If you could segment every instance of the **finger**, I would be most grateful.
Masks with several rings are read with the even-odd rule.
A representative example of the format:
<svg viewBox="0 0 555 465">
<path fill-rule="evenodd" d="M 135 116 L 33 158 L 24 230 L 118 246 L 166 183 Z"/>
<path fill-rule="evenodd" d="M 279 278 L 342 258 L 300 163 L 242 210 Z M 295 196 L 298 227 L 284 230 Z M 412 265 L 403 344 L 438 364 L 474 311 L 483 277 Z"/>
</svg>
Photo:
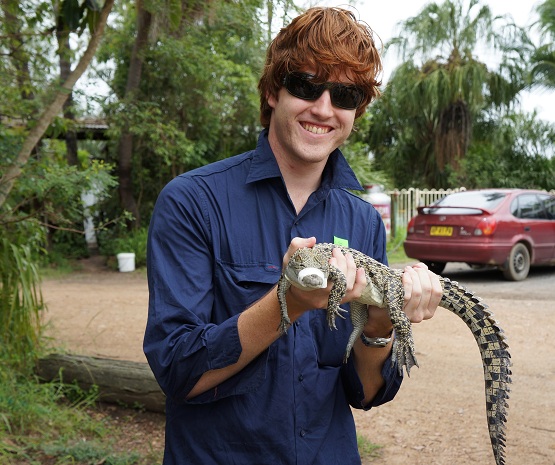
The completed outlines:
<svg viewBox="0 0 555 465">
<path fill-rule="evenodd" d="M 283 259 L 283 267 L 285 268 L 291 257 L 298 249 L 306 247 L 313 247 L 316 243 L 316 238 L 312 237 L 306 238 L 296 237 L 291 240 L 291 242 Z"/>
<path fill-rule="evenodd" d="M 422 318 L 426 320 L 433 316 L 441 300 L 443 293 L 443 289 L 438 275 L 428 270 L 427 266 L 423 264 L 417 264 L 423 266 L 415 266 L 414 268 L 419 278 L 422 290 L 422 293 L 420 305 L 420 310 L 422 313 Z"/>
<path fill-rule="evenodd" d="M 353 256 L 350 252 L 345 255 L 345 265 L 346 267 L 345 274 L 347 282 L 347 290 L 350 291 L 352 290 L 355 284 L 357 277 L 357 268 Z"/>
<path fill-rule="evenodd" d="M 416 268 L 428 270 L 428 266 L 424 263 L 423 262 L 419 262 L 415 264 L 410 267 L 415 268 Z"/>
<path fill-rule="evenodd" d="M 421 283 L 416 270 L 409 266 L 407 266 L 404 271 L 402 279 L 405 295 L 405 301 L 404 310 L 411 322 L 416 323 L 422 321 L 422 316 L 419 312 L 418 309 L 420 305 L 422 293 Z"/>
<path fill-rule="evenodd" d="M 422 264 L 418 264 L 413 267 L 407 267 L 403 276 L 403 283 L 406 293 L 405 298 L 406 304 L 404 308 L 406 314 L 413 323 L 417 323 L 432 318 L 441 300 L 443 292 L 439 277 L 427 269 L 426 265 Z"/>
<path fill-rule="evenodd" d="M 437 274 L 430 272 L 431 276 L 432 290 L 432 295 L 429 306 L 429 310 L 433 316 L 437 308 L 440 304 L 441 300 L 443 296 L 443 287 L 441 283 L 440 278 Z"/>
<path fill-rule="evenodd" d="M 357 268 L 355 274 L 355 282 L 353 288 L 353 293 L 355 299 L 361 296 L 367 285 L 366 274 L 364 268 Z"/>
</svg>

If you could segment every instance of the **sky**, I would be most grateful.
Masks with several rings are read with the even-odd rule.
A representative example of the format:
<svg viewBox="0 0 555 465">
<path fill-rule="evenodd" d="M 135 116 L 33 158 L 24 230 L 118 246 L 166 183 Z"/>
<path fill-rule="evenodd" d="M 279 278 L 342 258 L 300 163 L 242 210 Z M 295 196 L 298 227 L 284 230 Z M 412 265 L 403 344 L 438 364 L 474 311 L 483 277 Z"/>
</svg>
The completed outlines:
<svg viewBox="0 0 555 465">
<path fill-rule="evenodd" d="M 396 27 L 398 23 L 418 14 L 426 4 L 431 2 L 427 0 L 358 0 L 354 5 L 361 19 L 368 23 L 384 43 L 398 34 Z M 535 9 L 542 0 L 481 0 L 481 4 L 487 4 L 495 15 L 501 15 L 510 14 L 518 26 L 529 26 L 538 18 Z M 536 110 L 540 118 L 555 122 L 555 92 L 538 89 L 523 94 L 521 101 L 523 109 L 527 111 Z M 389 75 L 398 64 L 391 53 L 384 61 L 384 84 Z M 333 6 L 332 2 L 326 2 L 329 6 Z M 340 7 L 340 0 L 335 5 Z M 442 3 L 442 0 L 437 0 L 436 3 Z"/>
</svg>

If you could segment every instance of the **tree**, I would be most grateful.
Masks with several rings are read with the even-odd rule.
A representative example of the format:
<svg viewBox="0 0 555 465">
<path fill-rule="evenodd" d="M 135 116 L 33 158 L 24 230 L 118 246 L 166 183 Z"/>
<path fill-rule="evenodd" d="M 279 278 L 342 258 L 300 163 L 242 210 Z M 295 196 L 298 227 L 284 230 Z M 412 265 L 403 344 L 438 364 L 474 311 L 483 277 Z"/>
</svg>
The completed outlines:
<svg viewBox="0 0 555 465">
<path fill-rule="evenodd" d="M 550 190 L 555 189 L 555 126 L 547 122 L 538 121 L 535 113 L 525 114 L 516 113 L 504 116 L 484 115 L 485 119 L 478 120 L 475 125 L 476 134 L 459 172 L 452 174 L 451 185 L 462 185 L 468 188 L 491 187 L 515 187 Z"/>
<path fill-rule="evenodd" d="M 97 26 L 91 36 L 88 46 L 76 67 L 67 78 L 53 94 L 50 101 L 36 120 L 30 121 L 29 130 L 17 155 L 14 159 L 5 169 L 0 179 L 0 208 L 4 205 L 12 189 L 17 178 L 21 175 L 23 166 L 26 164 L 33 150 L 39 142 L 54 119 L 62 109 L 64 104 L 75 84 L 85 71 L 93 58 L 102 37 L 108 16 L 114 4 L 114 0 L 106 0 L 99 16 Z"/>
<path fill-rule="evenodd" d="M 71 73 L 72 50 L 70 39 L 70 34 L 75 33 L 82 34 L 88 25 L 91 32 L 94 32 L 100 8 L 96 0 L 89 0 L 80 5 L 78 0 L 63 0 L 54 4 L 56 19 L 56 37 L 58 45 L 57 52 L 59 63 L 60 82 L 65 82 Z M 71 123 L 66 126 L 65 135 L 68 164 L 74 166 L 78 165 L 78 151 L 77 134 L 74 124 L 75 118 L 73 96 L 72 90 L 63 105 L 63 117 Z"/>
<path fill-rule="evenodd" d="M 42 139 L 49 126 L 60 113 L 76 82 L 86 69 L 95 54 L 114 0 L 106 0 L 87 47 L 74 70 L 69 73 L 63 82 L 57 82 L 55 68 L 49 52 L 54 42 L 55 16 L 48 2 L 3 0 L 0 4 L 2 15 L 0 45 L 2 56 L 0 63 L 0 120 L 0 225 L 2 232 L 0 243 L 0 348 L 0 356 L 27 369 L 36 355 L 41 329 L 40 312 L 43 308 L 37 266 L 39 254 L 44 248 L 44 225 L 48 226 L 50 217 L 60 218 L 66 212 L 71 217 L 77 207 L 82 215 L 81 191 L 95 176 L 95 168 L 79 174 L 75 166 L 68 168 L 52 162 L 56 153 L 55 141 Z"/>
<path fill-rule="evenodd" d="M 133 91 L 127 85 L 132 76 L 136 79 L 138 75 L 131 67 L 135 52 L 137 25 L 136 10 L 126 10 L 112 26 L 99 56 L 100 61 L 114 60 L 116 69 L 106 79 L 112 90 L 112 98 L 105 107 L 112 138 L 119 141 L 118 152 L 109 154 L 108 161 L 119 165 L 120 193 L 124 187 L 136 203 L 134 214 L 136 227 L 147 224 L 154 202 L 160 190 L 170 179 L 183 172 L 214 160 L 252 148 L 258 131 L 258 100 L 256 92 L 256 77 L 262 65 L 263 49 L 262 35 L 257 16 L 260 1 L 231 2 L 225 1 L 202 2 L 191 0 L 177 3 L 178 9 L 158 8 L 152 13 L 150 33 L 142 51 L 136 54 L 142 61 L 140 77 Z M 128 142 L 125 172 L 122 168 L 122 140 Z M 144 9 L 151 8 L 145 0 Z M 126 185 L 121 177 L 126 176 Z"/>
<path fill-rule="evenodd" d="M 539 16 L 537 23 L 541 36 L 545 43 L 536 48 L 532 55 L 531 60 L 532 67 L 531 72 L 531 78 L 532 84 L 545 87 L 551 89 L 555 89 L 555 49 L 554 45 L 555 35 L 555 0 L 545 0 L 543 3 L 539 4 L 536 10 Z"/>
<path fill-rule="evenodd" d="M 382 97 L 370 110 L 370 128 L 368 139 L 371 147 L 383 167 L 403 167 L 402 172 L 395 177 L 399 185 L 415 184 L 442 187 L 448 183 L 449 173 L 458 170 L 471 142 L 473 122 L 478 114 L 488 109 L 509 108 L 525 84 L 522 70 L 515 66 L 509 66 L 511 57 L 507 43 L 524 33 L 504 19 L 492 16 L 489 7 L 480 5 L 479 0 L 471 0 L 465 11 L 462 0 L 446 1 L 441 4 L 431 3 L 425 6 L 418 15 L 400 23 L 403 33 L 386 44 L 387 51 L 397 49 L 403 62 L 394 72 Z M 475 52 L 481 43 L 502 53 L 498 70 L 492 70 L 475 56 Z M 496 24 L 504 20 L 504 28 L 496 28 Z"/>
</svg>

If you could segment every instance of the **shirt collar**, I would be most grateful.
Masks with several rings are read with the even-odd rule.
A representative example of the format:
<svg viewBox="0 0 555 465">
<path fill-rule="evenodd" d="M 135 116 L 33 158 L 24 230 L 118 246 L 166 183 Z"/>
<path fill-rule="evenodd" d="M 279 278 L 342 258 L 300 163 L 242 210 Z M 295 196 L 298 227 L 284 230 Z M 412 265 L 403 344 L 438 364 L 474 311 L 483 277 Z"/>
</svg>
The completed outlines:
<svg viewBox="0 0 555 465">
<path fill-rule="evenodd" d="M 251 165 L 246 182 L 249 183 L 276 177 L 281 177 L 281 173 L 274 155 L 268 141 L 268 130 L 266 129 L 260 133 L 256 149 L 254 151 Z M 333 188 L 342 188 L 352 190 L 364 190 L 345 158 L 339 149 L 335 149 L 330 155 L 323 176 L 322 187 Z"/>
</svg>

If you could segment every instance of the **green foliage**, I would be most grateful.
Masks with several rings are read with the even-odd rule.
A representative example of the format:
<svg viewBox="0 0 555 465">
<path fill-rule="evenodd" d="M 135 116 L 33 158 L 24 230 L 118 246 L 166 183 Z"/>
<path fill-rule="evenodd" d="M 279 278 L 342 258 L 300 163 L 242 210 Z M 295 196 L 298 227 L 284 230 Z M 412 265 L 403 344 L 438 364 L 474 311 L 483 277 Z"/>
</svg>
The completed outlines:
<svg viewBox="0 0 555 465">
<path fill-rule="evenodd" d="M 397 263 L 406 263 L 412 261 L 406 255 L 404 251 L 403 244 L 407 234 L 406 228 L 396 228 L 395 233 L 388 238 L 387 247 L 387 253 L 388 261 L 390 265 Z"/>
<path fill-rule="evenodd" d="M 149 45 L 144 53 L 140 90 L 124 98 L 130 59 L 136 27 L 134 15 L 129 12 L 114 22 L 99 56 L 100 60 L 113 60 L 116 64 L 115 72 L 106 79 L 113 90 L 113 97 L 105 107 L 110 126 L 110 137 L 116 141 L 124 130 L 129 129 L 133 136 L 133 190 L 138 198 L 143 226 L 148 223 L 155 199 L 164 185 L 178 174 L 216 160 L 249 150 L 255 145 L 258 131 L 258 98 L 256 86 L 264 55 L 264 46 L 260 38 L 262 34 L 257 19 L 258 1 L 244 2 L 212 2 L 187 5 L 192 11 L 184 11 L 178 21 L 178 12 L 150 4 L 145 4 L 153 13 L 153 20 L 156 24 Z M 106 161 L 117 163 L 115 150 L 107 155 Z"/>
<path fill-rule="evenodd" d="M 41 237 L 40 230 L 32 222 L 6 227 L 0 240 L 0 358 L 23 370 L 32 365 L 38 353 L 41 333 L 41 323 L 40 318 L 44 305 L 39 285 L 40 281 L 37 266 L 37 246 Z"/>
<path fill-rule="evenodd" d="M 105 231 L 100 234 L 100 250 L 103 255 L 110 256 L 114 256 L 120 253 L 135 253 L 135 263 L 136 267 L 142 267 L 146 266 L 146 249 L 148 232 L 148 228 L 144 227 L 136 230 L 127 230 L 119 231 L 115 229 L 110 231 Z"/>
<path fill-rule="evenodd" d="M 555 127 L 551 124 L 537 120 L 534 114 L 529 115 L 515 114 L 510 116 L 480 121 L 476 126 L 476 135 L 475 140 L 470 146 L 468 155 L 463 162 L 460 171 L 452 174 L 451 181 L 452 185 L 463 185 L 468 188 L 491 187 L 509 187 L 532 188 L 550 190 L 555 189 L 555 158 L 554 154 L 555 134 Z"/>
<path fill-rule="evenodd" d="M 532 67 L 530 73 L 530 77 L 533 85 L 543 86 L 549 89 L 555 89 L 555 49 L 554 45 L 555 33 L 555 0 L 545 0 L 536 7 L 539 18 L 537 23 L 543 42 L 533 51 L 531 59 Z"/>
<path fill-rule="evenodd" d="M 103 228 L 105 223 L 112 223 L 116 221 L 117 211 L 110 219 L 99 215 L 98 209 L 102 201 L 116 184 L 115 178 L 108 173 L 111 167 L 100 161 L 88 162 L 88 166 L 83 169 L 73 166 L 67 166 L 64 159 L 60 160 L 59 144 L 55 141 L 46 141 L 36 159 L 26 165 L 23 173 L 11 194 L 9 202 L 0 213 L 0 225 L 31 220 L 43 226 L 46 233 L 41 249 L 53 254 L 52 261 L 58 261 L 61 254 L 69 258 L 78 258 L 87 256 L 88 252 L 85 240 L 83 223 L 87 212 L 97 220 L 96 224 L 97 228 Z M 83 204 L 82 195 L 88 192 L 93 192 L 99 203 L 86 209 Z M 48 256 L 43 256 L 43 260 L 48 260 Z"/>
<path fill-rule="evenodd" d="M 371 155 L 370 149 L 363 136 L 368 132 L 369 120 L 365 118 L 359 118 L 355 123 L 355 131 L 347 140 L 341 150 L 360 183 L 364 186 L 369 185 L 381 185 L 388 189 L 393 187 L 391 179 L 384 172 L 377 169 Z"/>
</svg>

